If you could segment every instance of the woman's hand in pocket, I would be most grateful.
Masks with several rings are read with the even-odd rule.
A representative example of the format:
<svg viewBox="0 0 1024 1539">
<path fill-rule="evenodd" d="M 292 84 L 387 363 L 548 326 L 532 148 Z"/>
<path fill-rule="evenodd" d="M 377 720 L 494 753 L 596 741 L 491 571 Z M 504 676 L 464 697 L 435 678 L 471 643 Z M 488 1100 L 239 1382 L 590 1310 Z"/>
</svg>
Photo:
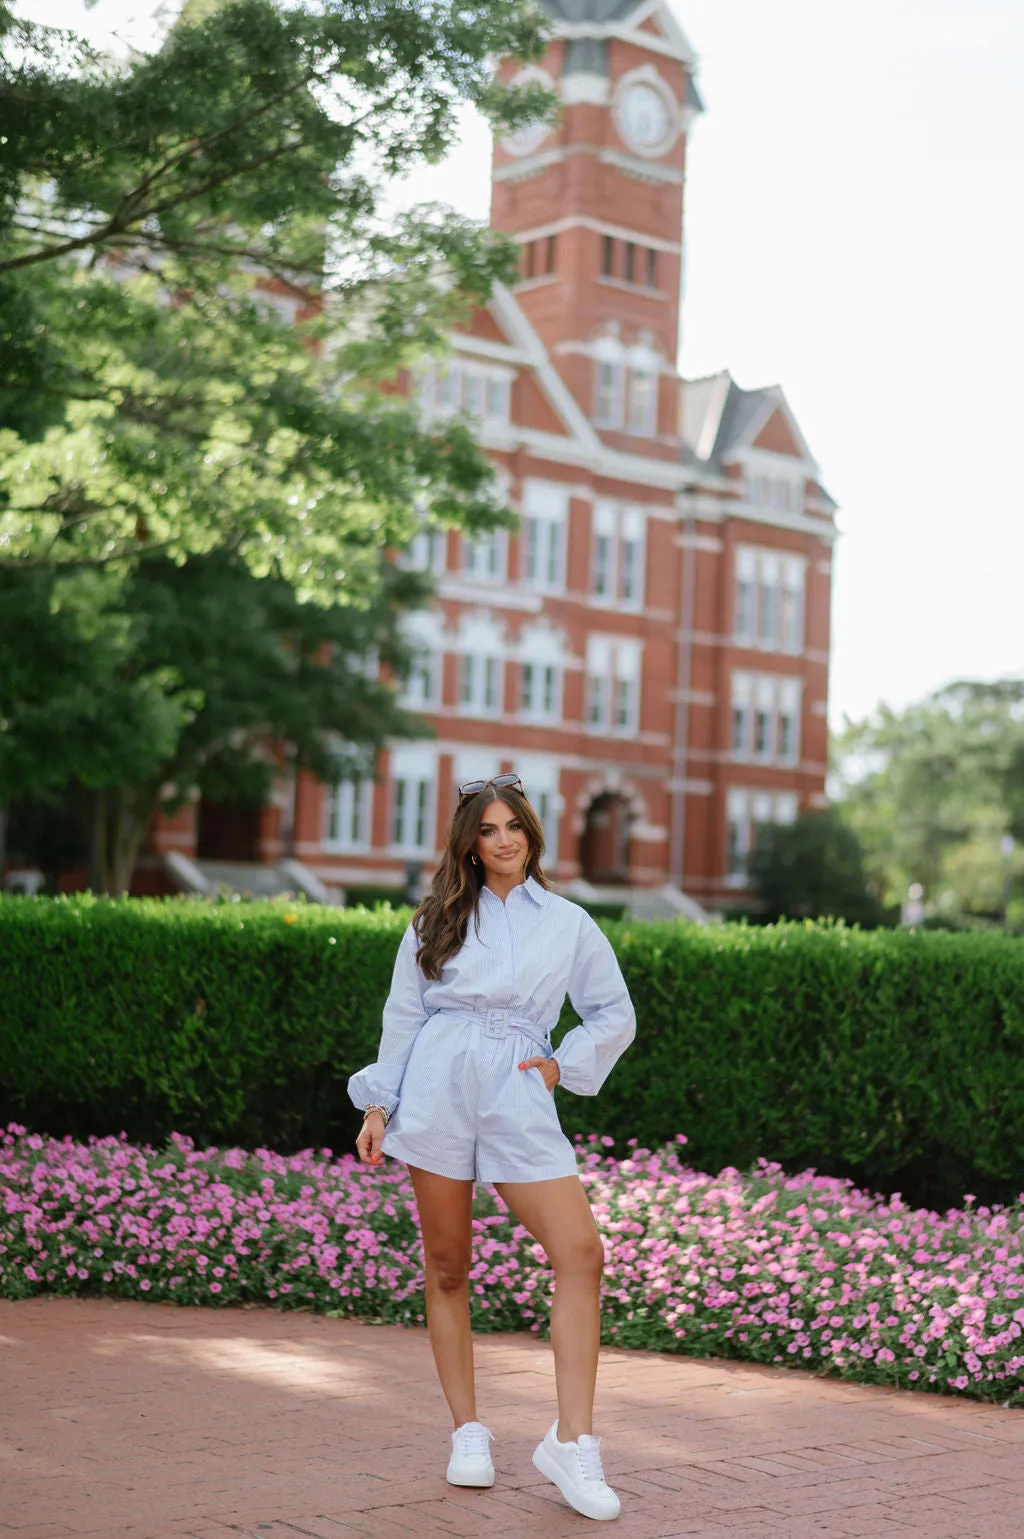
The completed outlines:
<svg viewBox="0 0 1024 1539">
<path fill-rule="evenodd" d="M 539 1069 L 548 1092 L 553 1092 L 554 1087 L 560 1078 L 560 1069 L 556 1059 L 537 1056 L 521 1062 L 518 1066 L 520 1070 L 527 1071 L 535 1067 Z"/>
</svg>

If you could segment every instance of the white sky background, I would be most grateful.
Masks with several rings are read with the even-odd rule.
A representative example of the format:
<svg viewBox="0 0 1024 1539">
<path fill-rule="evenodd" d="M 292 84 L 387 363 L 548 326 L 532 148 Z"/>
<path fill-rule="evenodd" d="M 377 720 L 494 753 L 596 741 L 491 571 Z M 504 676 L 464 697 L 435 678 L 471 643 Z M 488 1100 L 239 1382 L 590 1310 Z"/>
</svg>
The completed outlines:
<svg viewBox="0 0 1024 1539">
<path fill-rule="evenodd" d="M 671 0 L 701 60 L 698 79 L 708 110 L 694 130 L 688 183 L 687 274 L 680 366 L 690 376 L 728 367 L 742 387 L 781 383 L 841 510 L 835 572 L 831 721 L 868 713 L 881 699 L 899 706 L 956 677 L 994 678 L 1024 671 L 1024 522 L 1018 461 L 1024 415 L 1024 9 L 1019 0 L 727 0 Z M 436 198 L 484 220 L 488 214 L 490 147 L 486 127 L 467 113 L 464 140 L 442 166 L 418 174 L 403 202 Z M 20 13 L 75 27 L 100 41 L 111 34 L 143 44 L 152 37 L 152 0 L 102 0 L 88 13 L 80 0 L 31 0 Z"/>
</svg>

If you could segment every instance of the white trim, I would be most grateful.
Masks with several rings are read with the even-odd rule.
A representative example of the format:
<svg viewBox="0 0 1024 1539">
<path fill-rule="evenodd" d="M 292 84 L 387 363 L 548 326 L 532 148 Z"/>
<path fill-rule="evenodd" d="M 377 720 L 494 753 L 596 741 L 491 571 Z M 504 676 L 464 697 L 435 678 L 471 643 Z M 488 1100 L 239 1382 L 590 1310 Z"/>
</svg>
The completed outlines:
<svg viewBox="0 0 1024 1539">
<path fill-rule="evenodd" d="M 489 307 L 500 325 L 526 355 L 552 405 L 565 424 L 569 433 L 593 451 L 599 448 L 600 441 L 575 399 L 555 369 L 539 336 L 507 286 L 498 283 L 493 292 Z"/>
<path fill-rule="evenodd" d="M 625 174 L 639 180 L 672 184 L 682 186 L 684 182 L 684 173 L 677 168 L 659 165 L 653 161 L 646 161 L 633 154 L 628 154 L 612 148 L 603 148 L 597 151 L 597 157 L 603 163 L 611 165 Z"/>
<path fill-rule="evenodd" d="M 605 76 L 595 73 L 583 71 L 561 76 L 560 89 L 561 100 L 567 105 L 587 104 L 600 105 L 607 105 L 610 97 L 610 82 Z"/>
<path fill-rule="evenodd" d="M 839 535 L 836 529 L 822 524 L 808 515 L 786 514 L 757 509 L 735 500 L 727 501 L 684 487 L 681 494 L 682 511 L 703 522 L 721 523 L 731 519 L 815 535 L 825 544 L 830 546 Z"/>
<path fill-rule="evenodd" d="M 521 243 L 526 243 L 552 234 L 556 235 L 575 228 L 581 228 L 629 241 L 680 256 L 683 248 L 681 242 L 672 242 L 635 230 L 586 216 L 569 215 L 545 224 L 514 233 L 514 238 Z"/>
<path fill-rule="evenodd" d="M 560 147 L 526 157 L 521 160 L 510 160 L 506 165 L 495 167 L 492 172 L 492 182 L 499 182 L 509 180 L 524 180 L 564 160 L 567 153 L 566 149 Z"/>
<path fill-rule="evenodd" d="M 661 54 L 691 66 L 697 65 L 698 58 L 685 34 L 661 0 L 655 0 L 622 22 L 602 24 L 593 22 L 560 22 L 554 29 L 554 35 L 561 38 L 616 38 Z M 636 24 L 656 13 L 665 25 L 668 36 L 663 38 L 654 33 L 640 30 Z"/>
<path fill-rule="evenodd" d="M 528 364 L 530 360 L 522 350 L 506 344 L 496 342 L 491 339 L 479 338 L 469 333 L 453 331 L 451 335 L 452 344 L 456 350 L 510 365 L 507 372 L 514 377 L 517 371 L 512 365 L 519 364 Z"/>
<path fill-rule="evenodd" d="M 538 612 L 543 608 L 541 595 L 530 593 L 520 593 L 507 583 L 503 586 L 472 583 L 461 577 L 449 577 L 438 582 L 436 591 L 439 597 L 467 604 L 482 604 L 495 609 L 507 609 L 517 611 Z"/>
<path fill-rule="evenodd" d="M 656 36 L 642 29 L 642 22 L 655 18 L 664 28 L 666 42 L 673 44 L 678 51 L 672 55 L 693 67 L 700 61 L 688 37 L 670 7 L 661 0 L 647 0 L 646 4 L 629 16 L 625 23 L 620 24 L 620 30 L 628 34 L 630 39 L 637 42 Z"/>
</svg>

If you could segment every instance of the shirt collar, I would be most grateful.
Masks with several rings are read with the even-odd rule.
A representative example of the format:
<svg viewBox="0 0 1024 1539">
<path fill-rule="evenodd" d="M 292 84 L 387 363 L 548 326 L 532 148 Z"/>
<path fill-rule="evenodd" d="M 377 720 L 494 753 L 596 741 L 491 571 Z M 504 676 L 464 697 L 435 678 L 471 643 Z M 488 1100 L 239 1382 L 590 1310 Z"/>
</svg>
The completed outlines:
<svg viewBox="0 0 1024 1539">
<path fill-rule="evenodd" d="M 548 897 L 548 891 L 530 875 L 518 887 L 524 888 L 527 894 L 538 907 L 543 907 Z M 485 884 L 481 891 L 492 891 Z M 518 888 L 512 888 L 513 893 Z"/>
</svg>

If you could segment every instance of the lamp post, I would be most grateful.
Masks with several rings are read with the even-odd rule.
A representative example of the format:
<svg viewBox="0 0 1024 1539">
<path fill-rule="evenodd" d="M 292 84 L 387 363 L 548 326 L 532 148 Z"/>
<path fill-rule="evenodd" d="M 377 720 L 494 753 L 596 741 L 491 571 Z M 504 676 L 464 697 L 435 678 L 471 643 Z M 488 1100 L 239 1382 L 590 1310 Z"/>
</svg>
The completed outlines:
<svg viewBox="0 0 1024 1539">
<path fill-rule="evenodd" d="M 1012 866 L 1016 845 L 1014 837 L 1007 832 L 1000 840 L 1000 848 L 1002 859 L 1002 895 L 1003 925 L 1004 931 L 1008 931 L 1010 927 L 1009 920 L 1009 910 L 1012 882 Z"/>
<path fill-rule="evenodd" d="M 418 905 L 423 893 L 423 862 L 413 859 L 406 862 L 404 900 L 407 905 L 414 907 Z"/>
</svg>

